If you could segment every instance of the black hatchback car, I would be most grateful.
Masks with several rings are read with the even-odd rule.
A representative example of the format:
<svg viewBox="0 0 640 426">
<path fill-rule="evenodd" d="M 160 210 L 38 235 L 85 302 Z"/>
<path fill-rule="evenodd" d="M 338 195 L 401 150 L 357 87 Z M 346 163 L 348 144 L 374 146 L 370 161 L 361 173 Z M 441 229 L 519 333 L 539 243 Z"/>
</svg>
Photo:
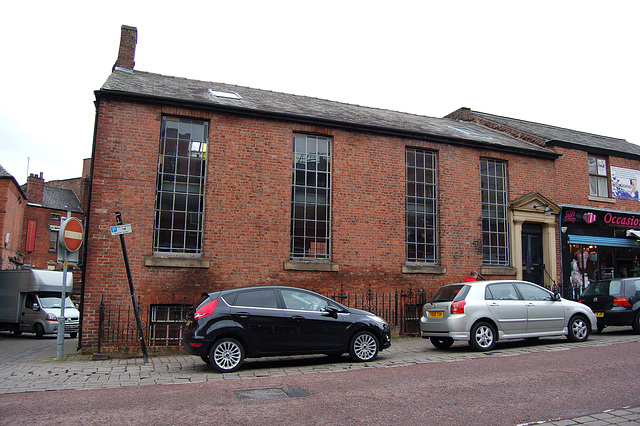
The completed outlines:
<svg viewBox="0 0 640 426">
<path fill-rule="evenodd" d="M 233 289 L 205 293 L 194 309 L 189 311 L 183 337 L 183 346 L 188 354 L 199 356 L 219 372 L 231 372 L 240 368 L 245 358 L 309 354 L 326 354 L 330 356 L 338 356 L 348 352 L 353 360 L 361 362 L 373 360 L 381 350 L 389 347 L 391 343 L 389 326 L 383 319 L 369 312 L 346 307 L 328 298 L 304 289 L 280 286 L 264 286 Z"/>
<path fill-rule="evenodd" d="M 636 333 L 640 333 L 640 278 L 626 278 L 622 279 L 615 279 L 608 281 L 595 282 L 589 285 L 585 290 L 580 301 L 590 307 L 593 311 L 597 318 L 598 330 L 600 333 L 607 325 L 624 326 L 631 325 Z"/>
</svg>

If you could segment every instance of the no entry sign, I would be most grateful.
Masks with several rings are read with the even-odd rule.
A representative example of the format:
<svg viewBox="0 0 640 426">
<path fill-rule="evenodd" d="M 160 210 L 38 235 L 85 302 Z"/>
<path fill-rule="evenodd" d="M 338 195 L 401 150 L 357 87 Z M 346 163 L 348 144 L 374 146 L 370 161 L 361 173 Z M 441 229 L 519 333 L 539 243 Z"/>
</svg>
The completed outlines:
<svg viewBox="0 0 640 426">
<path fill-rule="evenodd" d="M 75 252 L 79 249 L 82 244 L 83 234 L 83 227 L 81 222 L 79 219 L 71 217 L 62 223 L 60 233 L 62 246 L 69 252 Z"/>
</svg>

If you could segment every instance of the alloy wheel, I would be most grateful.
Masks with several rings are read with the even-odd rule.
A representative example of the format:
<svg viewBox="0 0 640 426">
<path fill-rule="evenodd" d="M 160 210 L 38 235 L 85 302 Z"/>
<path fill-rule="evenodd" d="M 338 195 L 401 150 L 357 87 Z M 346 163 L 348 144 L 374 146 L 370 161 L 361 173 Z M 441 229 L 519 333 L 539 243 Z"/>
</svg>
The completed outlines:
<svg viewBox="0 0 640 426">
<path fill-rule="evenodd" d="M 232 372 L 239 368 L 244 358 L 243 350 L 239 343 L 232 339 L 225 339 L 216 344 L 213 349 L 209 358 L 213 365 L 218 371 L 225 372 Z"/>
<path fill-rule="evenodd" d="M 368 361 L 374 359 L 378 352 L 378 344 L 377 340 L 374 335 L 369 332 L 362 332 L 354 337 L 351 347 L 351 354 L 353 358 L 359 361 Z"/>
</svg>

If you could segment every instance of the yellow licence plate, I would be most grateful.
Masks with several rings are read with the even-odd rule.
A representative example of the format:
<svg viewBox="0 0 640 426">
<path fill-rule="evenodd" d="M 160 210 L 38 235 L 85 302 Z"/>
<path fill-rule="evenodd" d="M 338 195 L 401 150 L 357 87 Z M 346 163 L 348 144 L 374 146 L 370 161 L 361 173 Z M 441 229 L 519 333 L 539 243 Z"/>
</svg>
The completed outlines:
<svg viewBox="0 0 640 426">
<path fill-rule="evenodd" d="M 443 316 L 443 311 L 430 311 L 428 316 L 430 317 L 428 318 L 442 318 Z"/>
<path fill-rule="evenodd" d="M 187 320 L 186 325 L 187 326 L 189 326 L 191 322 L 191 320 Z"/>
<path fill-rule="evenodd" d="M 604 312 L 594 312 L 595 316 L 598 317 L 604 317 Z"/>
</svg>

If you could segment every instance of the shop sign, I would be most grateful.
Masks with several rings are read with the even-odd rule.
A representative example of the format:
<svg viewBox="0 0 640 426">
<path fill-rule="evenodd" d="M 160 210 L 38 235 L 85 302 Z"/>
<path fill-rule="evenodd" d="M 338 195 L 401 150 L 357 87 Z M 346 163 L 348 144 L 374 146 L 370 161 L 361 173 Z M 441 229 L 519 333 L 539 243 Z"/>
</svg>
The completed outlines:
<svg viewBox="0 0 640 426">
<path fill-rule="evenodd" d="M 562 216 L 562 226 L 590 226 L 599 227 L 632 228 L 640 228 L 640 214 L 628 214 L 617 212 L 613 212 L 598 210 L 591 210 L 572 208 L 564 208 Z"/>
<path fill-rule="evenodd" d="M 27 253 L 31 253 L 31 252 L 35 251 L 36 228 L 37 224 L 36 220 L 28 220 L 27 232 L 26 241 L 26 249 Z"/>
</svg>

